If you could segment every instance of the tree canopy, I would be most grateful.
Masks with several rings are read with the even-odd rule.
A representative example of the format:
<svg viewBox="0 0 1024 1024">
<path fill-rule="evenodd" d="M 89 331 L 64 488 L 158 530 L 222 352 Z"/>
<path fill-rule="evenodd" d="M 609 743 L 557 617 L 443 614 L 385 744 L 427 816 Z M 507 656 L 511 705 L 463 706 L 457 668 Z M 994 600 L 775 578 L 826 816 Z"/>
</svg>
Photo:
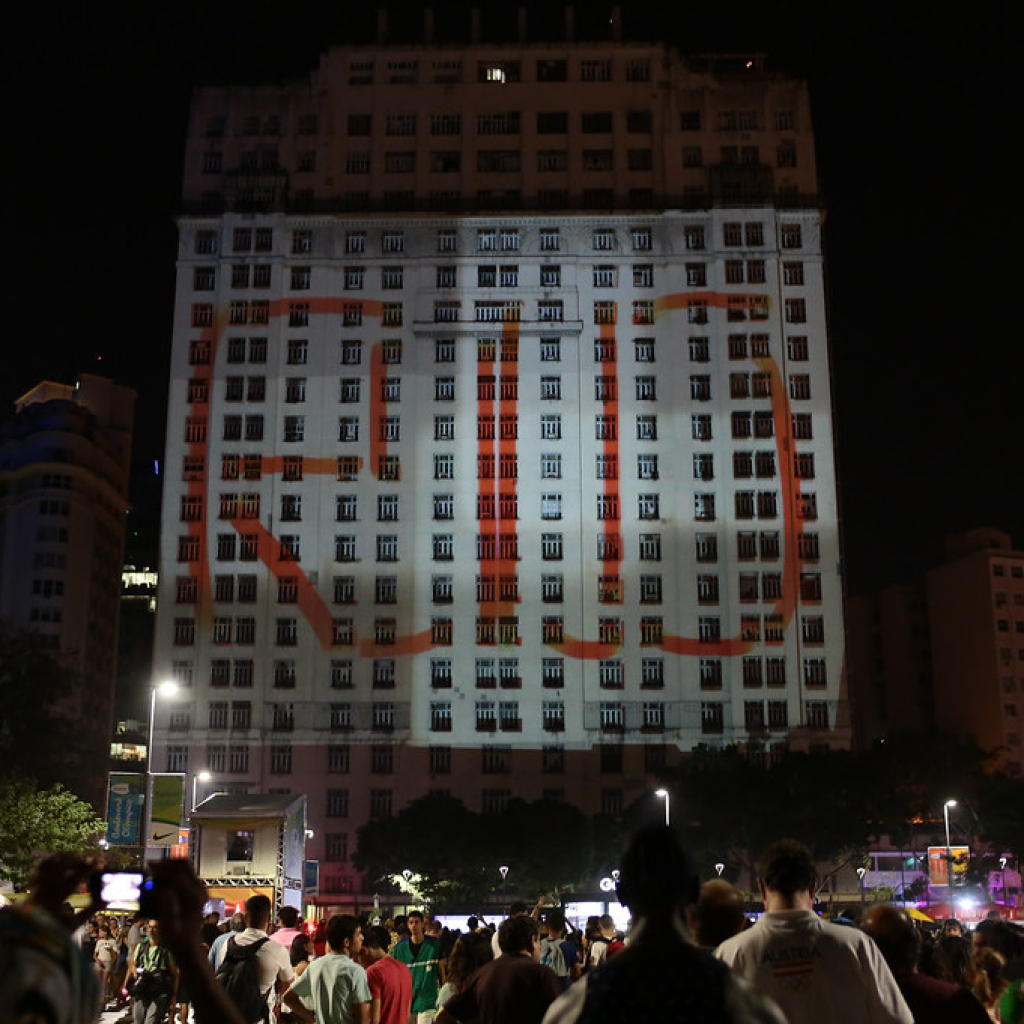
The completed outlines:
<svg viewBox="0 0 1024 1024">
<path fill-rule="evenodd" d="M 98 839 L 105 830 L 105 823 L 95 816 L 92 807 L 58 784 L 46 789 L 39 787 L 32 779 L 16 776 L 0 780 L 0 876 L 11 881 L 16 890 L 25 889 L 31 871 L 45 856 L 57 852 L 87 853 L 96 849 Z"/>
<path fill-rule="evenodd" d="M 752 887 L 754 858 L 773 841 L 786 835 L 805 842 L 819 861 L 838 864 L 876 845 L 884 835 L 906 848 L 943 825 L 943 803 L 955 798 L 959 805 L 952 825 L 954 840 L 967 841 L 979 856 L 986 850 L 1024 852 L 1024 783 L 995 770 L 997 761 L 971 741 L 932 735 L 891 737 L 867 751 L 830 751 L 786 754 L 767 766 L 756 766 L 742 750 L 696 751 L 663 781 L 671 793 L 673 817 L 706 877 L 718 861 L 730 867 L 731 874 Z M 632 825 L 653 814 L 649 798 L 630 809 Z"/>
<path fill-rule="evenodd" d="M 534 899 L 542 894 L 571 889 L 586 882 L 600 866 L 594 856 L 595 821 L 576 808 L 559 802 L 511 800 L 502 815 L 484 816 L 470 811 L 454 797 L 427 796 L 411 803 L 396 816 L 369 822 L 359 830 L 358 849 L 353 862 L 374 881 L 403 874 L 407 870 L 420 877 L 416 886 L 435 909 L 458 906 L 472 907 L 503 891 Z M 614 862 L 617 845 L 602 847 L 607 860 Z M 503 864 L 510 869 L 504 886 L 498 869 Z"/>
</svg>

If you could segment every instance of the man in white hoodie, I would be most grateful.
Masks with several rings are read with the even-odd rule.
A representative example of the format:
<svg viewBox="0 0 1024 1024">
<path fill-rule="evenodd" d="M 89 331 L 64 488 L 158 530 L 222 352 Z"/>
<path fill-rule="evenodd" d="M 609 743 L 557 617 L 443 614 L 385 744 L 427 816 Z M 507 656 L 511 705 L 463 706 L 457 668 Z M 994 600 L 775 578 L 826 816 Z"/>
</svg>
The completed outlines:
<svg viewBox="0 0 1024 1024">
<path fill-rule="evenodd" d="M 715 953 L 758 991 L 773 998 L 785 1014 L 788 1024 L 817 1024 L 826 1019 L 832 1024 L 913 1024 L 913 1017 L 886 963 L 872 940 L 858 929 L 823 922 L 812 909 L 818 878 L 810 852 L 799 842 L 783 840 L 768 848 L 760 862 L 760 888 L 766 911 L 754 927 L 722 943 Z"/>
</svg>

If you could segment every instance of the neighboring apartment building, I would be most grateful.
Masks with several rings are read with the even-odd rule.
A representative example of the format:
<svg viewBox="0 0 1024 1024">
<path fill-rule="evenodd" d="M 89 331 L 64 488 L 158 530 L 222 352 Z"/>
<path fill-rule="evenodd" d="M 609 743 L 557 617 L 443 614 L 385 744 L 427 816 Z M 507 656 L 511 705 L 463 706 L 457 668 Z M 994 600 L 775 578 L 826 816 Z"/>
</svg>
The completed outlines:
<svg viewBox="0 0 1024 1024">
<path fill-rule="evenodd" d="M 1018 775 L 1024 766 L 1021 738 L 1024 715 L 1024 552 L 1014 550 L 1010 536 L 994 529 L 978 529 L 947 538 L 944 563 L 930 570 L 922 583 L 888 587 L 874 594 L 849 598 L 849 672 L 855 736 L 858 746 L 866 746 L 889 733 L 939 731 L 975 739 L 983 749 L 1001 752 L 1004 768 Z"/>
<path fill-rule="evenodd" d="M 941 730 L 974 737 L 983 749 L 1003 751 L 1003 762 L 1007 770 L 1019 775 L 1024 767 L 1021 737 L 1024 726 L 1024 551 L 1014 550 L 1010 536 L 994 529 L 979 529 L 948 539 L 945 563 L 927 572 L 926 581 L 932 640 L 936 726 Z"/>
<path fill-rule="evenodd" d="M 923 583 L 889 586 L 867 595 L 847 596 L 847 657 L 855 746 L 864 749 L 884 735 L 904 732 L 930 732 L 935 730 L 935 705 L 927 597 Z"/>
<path fill-rule="evenodd" d="M 359 884 L 350 864 L 358 826 L 429 792 L 453 793 L 475 811 L 498 812 L 511 797 L 559 799 L 615 815 L 653 786 L 661 771 L 697 745 L 745 744 L 758 757 L 784 746 L 849 745 L 820 207 L 806 86 L 745 59 L 685 58 L 659 45 L 575 44 L 330 49 L 307 81 L 277 87 L 199 89 L 194 98 L 186 153 L 172 356 L 155 674 L 176 676 L 188 696 L 158 709 L 155 766 L 168 771 L 213 771 L 219 789 L 306 792 L 323 889 L 338 892 Z"/>
<path fill-rule="evenodd" d="M 123 552 L 135 391 L 85 373 L 72 386 L 43 381 L 16 401 L 16 414 L 0 426 L 0 619 L 36 633 L 75 670 L 84 685 L 69 696 L 66 712 L 80 723 L 77 732 L 90 744 L 89 765 L 95 761 L 95 777 L 74 780 L 77 791 L 103 807 L 112 716 L 118 635 L 121 560 Z"/>
</svg>

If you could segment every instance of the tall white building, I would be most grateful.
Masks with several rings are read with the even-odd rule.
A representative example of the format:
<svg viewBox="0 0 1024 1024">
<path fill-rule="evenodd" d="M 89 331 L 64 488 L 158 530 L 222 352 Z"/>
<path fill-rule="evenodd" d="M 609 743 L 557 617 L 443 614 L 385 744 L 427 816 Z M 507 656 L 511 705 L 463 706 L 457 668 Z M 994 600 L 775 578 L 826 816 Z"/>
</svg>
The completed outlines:
<svg viewBox="0 0 1024 1024">
<path fill-rule="evenodd" d="M 571 44 L 330 49 L 307 81 L 265 88 L 199 89 L 194 98 L 187 149 L 172 356 L 156 671 L 187 684 L 185 698 L 159 707 L 156 768 L 215 774 L 215 789 L 306 792 L 323 888 L 335 894 L 359 886 L 350 862 L 359 825 L 429 792 L 452 793 L 473 809 L 497 813 L 510 797 L 559 799 L 614 815 L 650 788 L 661 770 L 698 745 L 742 744 L 755 752 L 849 742 L 820 210 L 806 86 L 748 59 L 685 58 L 659 45 Z"/>
</svg>

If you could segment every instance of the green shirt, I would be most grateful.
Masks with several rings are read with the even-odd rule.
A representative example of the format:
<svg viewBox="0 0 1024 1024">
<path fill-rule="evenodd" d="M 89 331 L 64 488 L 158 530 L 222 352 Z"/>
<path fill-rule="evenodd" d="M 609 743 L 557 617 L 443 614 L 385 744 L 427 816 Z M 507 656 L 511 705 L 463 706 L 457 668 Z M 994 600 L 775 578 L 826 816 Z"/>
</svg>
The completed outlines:
<svg viewBox="0 0 1024 1024">
<path fill-rule="evenodd" d="M 409 966 L 412 976 L 412 999 L 410 1012 L 415 1013 L 433 1011 L 436 1005 L 439 983 L 440 942 L 436 937 L 426 936 L 415 952 L 408 938 L 401 940 L 392 951 L 391 955 L 400 962 Z"/>
</svg>

